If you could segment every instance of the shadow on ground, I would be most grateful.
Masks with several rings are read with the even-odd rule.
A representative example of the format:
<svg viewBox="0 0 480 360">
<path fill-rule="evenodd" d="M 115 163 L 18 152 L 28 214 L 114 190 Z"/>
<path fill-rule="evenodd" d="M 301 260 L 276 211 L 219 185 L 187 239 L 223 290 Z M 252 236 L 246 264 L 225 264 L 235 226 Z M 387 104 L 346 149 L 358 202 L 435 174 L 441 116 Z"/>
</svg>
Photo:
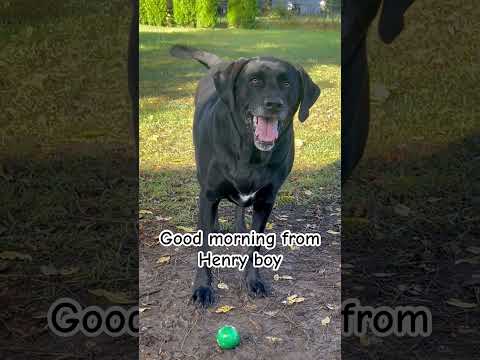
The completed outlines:
<svg viewBox="0 0 480 360">
<path fill-rule="evenodd" d="M 358 298 L 363 305 L 379 306 L 422 305 L 431 310 L 433 319 L 433 334 L 428 338 L 390 337 L 381 339 L 370 336 L 370 347 L 362 346 L 357 338 L 342 338 L 342 357 L 346 359 L 383 358 L 405 358 L 405 349 L 409 349 L 408 358 L 434 359 L 445 358 L 470 358 L 478 341 L 480 322 L 478 306 L 479 273 L 478 240 L 480 236 L 478 209 L 480 198 L 480 133 L 473 133 L 458 142 L 446 145 L 442 148 L 425 148 L 425 144 L 412 140 L 411 144 L 394 149 L 389 153 L 364 159 L 353 178 L 345 186 L 342 193 L 343 206 L 342 219 L 343 234 L 342 263 L 351 265 L 342 274 L 342 299 Z M 449 305 L 455 298 L 468 305 Z"/>
</svg>

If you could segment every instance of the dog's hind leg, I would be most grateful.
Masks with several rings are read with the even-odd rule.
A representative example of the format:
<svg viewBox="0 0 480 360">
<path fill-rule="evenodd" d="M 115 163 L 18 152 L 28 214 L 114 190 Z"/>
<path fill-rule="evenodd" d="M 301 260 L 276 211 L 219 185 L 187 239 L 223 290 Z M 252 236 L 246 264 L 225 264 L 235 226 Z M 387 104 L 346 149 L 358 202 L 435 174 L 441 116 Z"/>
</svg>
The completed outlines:
<svg viewBox="0 0 480 360">
<path fill-rule="evenodd" d="M 244 207 L 237 206 L 235 212 L 235 231 L 238 233 L 246 233 L 247 229 L 245 221 L 245 216 L 246 208 Z"/>
</svg>

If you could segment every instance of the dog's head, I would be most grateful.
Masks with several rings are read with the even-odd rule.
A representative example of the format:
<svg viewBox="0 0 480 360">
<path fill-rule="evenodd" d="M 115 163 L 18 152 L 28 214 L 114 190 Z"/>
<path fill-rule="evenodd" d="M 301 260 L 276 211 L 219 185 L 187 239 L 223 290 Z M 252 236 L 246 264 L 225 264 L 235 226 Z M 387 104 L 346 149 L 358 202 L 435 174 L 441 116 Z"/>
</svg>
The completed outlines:
<svg viewBox="0 0 480 360">
<path fill-rule="evenodd" d="M 379 35 L 383 42 L 388 44 L 394 41 L 396 37 L 400 34 L 403 29 L 404 23 L 404 14 L 410 6 L 416 0 L 364 0 L 360 1 L 356 0 L 344 0 L 342 7 L 342 43 L 349 42 L 357 44 L 357 41 L 364 37 L 371 23 L 375 17 L 382 3 L 382 8 L 378 28 Z"/>
<path fill-rule="evenodd" d="M 305 121 L 309 115 L 309 110 L 316 101 L 320 94 L 320 89 L 311 79 L 302 67 L 297 68 L 284 61 L 269 57 L 250 58 L 242 58 L 230 64 L 226 69 L 216 72 L 213 77 L 216 89 L 221 98 L 229 107 L 238 128 L 253 141 L 256 148 L 262 151 L 268 151 L 272 150 L 277 140 L 291 125 L 295 113 L 299 108 L 298 117 L 301 122 Z"/>
</svg>

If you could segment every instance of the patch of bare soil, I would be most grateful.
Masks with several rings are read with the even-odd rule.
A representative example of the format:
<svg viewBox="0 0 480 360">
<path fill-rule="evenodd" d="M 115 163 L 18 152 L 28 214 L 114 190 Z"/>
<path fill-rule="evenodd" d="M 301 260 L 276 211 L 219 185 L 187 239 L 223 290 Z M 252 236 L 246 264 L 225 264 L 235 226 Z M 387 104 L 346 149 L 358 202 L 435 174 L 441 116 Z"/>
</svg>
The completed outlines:
<svg viewBox="0 0 480 360">
<path fill-rule="evenodd" d="M 222 269 L 213 272 L 217 299 L 215 305 L 206 310 L 199 309 L 190 302 L 191 286 L 196 264 L 196 249 L 188 247 L 177 248 L 165 247 L 158 244 L 158 236 L 162 229 L 177 230 L 166 223 L 152 218 L 141 221 L 140 232 L 141 245 L 140 252 L 140 359 L 199 359 L 340 359 L 340 311 L 340 219 L 339 202 L 313 207 L 286 206 L 274 209 L 270 221 L 274 227 L 268 232 L 275 232 L 278 239 L 281 232 L 288 229 L 293 232 L 319 232 L 322 237 L 322 245 L 314 248 L 306 247 L 291 248 L 279 246 L 270 252 L 284 254 L 284 260 L 277 274 L 291 276 L 294 280 L 274 280 L 274 271 L 262 269 L 263 278 L 270 284 L 271 294 L 268 298 L 252 298 L 247 294 L 243 281 L 243 274 L 236 269 Z M 226 324 L 233 325 L 240 331 L 241 343 L 235 350 L 221 350 L 215 342 L 216 329 Z M 291 305 L 283 304 L 287 297 L 295 294 L 306 299 L 302 302 Z M 242 253 L 247 249 L 217 248 L 213 252 Z M 228 313 L 215 313 L 216 308 L 223 305 L 234 306 Z M 157 263 L 161 256 L 171 256 L 168 263 Z M 221 282 L 227 285 L 229 289 L 218 289 L 217 285 Z M 229 221 L 234 221 L 230 213 Z"/>
</svg>

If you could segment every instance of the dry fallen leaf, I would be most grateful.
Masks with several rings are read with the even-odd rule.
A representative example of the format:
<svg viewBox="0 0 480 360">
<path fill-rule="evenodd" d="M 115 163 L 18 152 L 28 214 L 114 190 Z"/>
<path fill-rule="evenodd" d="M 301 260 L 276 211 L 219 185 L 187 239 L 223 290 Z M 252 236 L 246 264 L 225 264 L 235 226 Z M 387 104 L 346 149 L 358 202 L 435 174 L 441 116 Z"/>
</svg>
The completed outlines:
<svg viewBox="0 0 480 360">
<path fill-rule="evenodd" d="M 21 253 L 14 251 L 4 251 L 0 253 L 0 257 L 1 259 L 14 260 L 25 260 L 32 261 L 32 257 L 30 255 Z"/>
<path fill-rule="evenodd" d="M 275 281 L 284 280 L 293 280 L 293 277 L 288 275 L 281 275 L 276 274 L 274 275 L 274 279 Z"/>
<path fill-rule="evenodd" d="M 217 313 L 226 313 L 232 310 L 233 308 L 234 310 L 234 307 L 229 305 L 224 305 L 219 307 L 214 311 Z"/>
<path fill-rule="evenodd" d="M 105 298 L 114 303 L 123 304 L 128 304 L 135 303 L 136 301 L 128 299 L 126 295 L 125 294 L 120 292 L 116 292 L 116 293 L 108 291 L 104 289 L 96 289 L 92 290 L 89 290 L 90 293 L 97 296 L 101 297 L 105 297 Z"/>
<path fill-rule="evenodd" d="M 191 227 L 181 226 L 177 226 L 178 229 L 185 232 L 194 232 L 194 229 Z"/>
<path fill-rule="evenodd" d="M 50 265 L 46 265 L 40 266 L 40 270 L 42 274 L 49 276 L 56 275 L 61 275 L 65 276 L 72 275 L 78 272 L 79 268 L 77 267 L 63 268 L 59 270 L 54 267 L 53 265 L 49 264 Z"/>
<path fill-rule="evenodd" d="M 139 313 L 142 313 L 150 309 L 149 307 L 140 307 L 139 309 Z"/>
<path fill-rule="evenodd" d="M 157 216 L 154 218 L 158 221 L 168 221 L 172 219 L 172 217 L 167 217 Z"/>
<path fill-rule="evenodd" d="M 155 262 L 158 264 L 165 264 L 169 263 L 171 256 L 162 256 Z"/>
<path fill-rule="evenodd" d="M 288 297 L 287 298 L 286 302 L 283 302 L 289 305 L 294 305 L 292 304 L 299 303 L 305 301 L 305 299 L 304 297 L 300 297 L 296 294 L 295 294 Z"/>
<path fill-rule="evenodd" d="M 139 214 L 143 214 L 142 215 L 146 214 L 153 215 L 153 212 L 149 210 L 139 210 Z"/>
<path fill-rule="evenodd" d="M 273 228 L 273 224 L 271 223 L 267 223 L 266 226 L 267 231 L 268 230 L 272 230 Z"/>
<path fill-rule="evenodd" d="M 271 342 L 274 343 L 283 341 L 284 340 L 278 337 L 270 336 L 266 336 L 265 338 Z"/>
<path fill-rule="evenodd" d="M 327 233 L 334 235 L 338 235 L 341 233 L 333 230 L 328 230 Z"/>
<path fill-rule="evenodd" d="M 480 256 L 475 256 L 477 257 L 466 258 L 455 261 L 455 264 L 467 263 L 473 265 L 475 265 L 480 264 Z"/>
<path fill-rule="evenodd" d="M 309 190 L 306 190 L 304 191 L 305 195 L 309 196 L 313 195 L 313 192 Z"/>
<path fill-rule="evenodd" d="M 229 289 L 228 285 L 222 282 L 218 283 L 217 287 L 220 289 L 228 290 Z"/>
<path fill-rule="evenodd" d="M 472 246 L 471 247 L 467 247 L 466 250 L 467 251 L 474 254 L 479 255 L 480 255 L 480 247 Z"/>
<path fill-rule="evenodd" d="M 70 267 L 68 268 L 62 268 L 59 272 L 60 274 L 65 276 L 72 275 L 76 273 L 80 270 L 79 267 Z"/>
<path fill-rule="evenodd" d="M 322 326 L 327 326 L 330 322 L 331 320 L 329 316 L 328 316 L 323 319 L 321 321 Z"/>
<path fill-rule="evenodd" d="M 452 298 L 448 300 L 447 299 L 446 303 L 453 306 L 462 308 L 467 309 L 472 309 L 478 307 L 478 304 L 472 303 L 468 303 L 456 298 Z"/>
<path fill-rule="evenodd" d="M 275 316 L 279 311 L 280 310 L 274 310 L 270 311 L 266 311 L 263 313 L 271 317 Z"/>
</svg>

